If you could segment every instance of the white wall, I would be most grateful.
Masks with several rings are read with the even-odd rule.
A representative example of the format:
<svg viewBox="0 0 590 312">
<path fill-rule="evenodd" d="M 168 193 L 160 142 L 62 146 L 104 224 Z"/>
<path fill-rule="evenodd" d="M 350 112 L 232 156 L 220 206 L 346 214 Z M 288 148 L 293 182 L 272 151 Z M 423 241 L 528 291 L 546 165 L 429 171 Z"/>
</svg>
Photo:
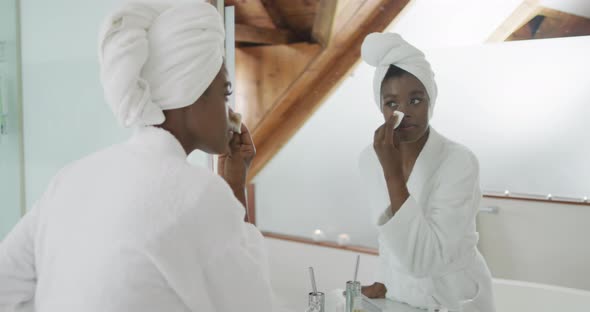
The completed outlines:
<svg viewBox="0 0 590 312">
<path fill-rule="evenodd" d="M 21 2 L 22 36 L 24 130 L 26 195 L 26 204 L 29 208 L 41 195 L 52 176 L 66 164 L 102 148 L 124 140 L 129 136 L 131 130 L 120 128 L 103 98 L 102 86 L 99 79 L 98 56 L 98 32 L 103 18 L 122 1 L 117 0 L 99 1 L 82 1 L 68 0 L 46 1 L 24 0 Z M 207 160 L 205 154 L 197 151 L 188 159 L 193 164 L 206 166 Z"/>
<path fill-rule="evenodd" d="M 590 290 L 590 245 L 588 241 L 590 234 L 590 206 L 569 205 L 554 203 L 538 203 L 524 201 L 487 198 L 483 200 L 483 206 L 494 206 L 499 207 L 498 215 L 481 213 L 478 217 L 478 229 L 481 233 L 479 248 L 486 259 L 494 277 L 518 280 Z"/>
<path fill-rule="evenodd" d="M 586 86 L 590 85 L 590 76 L 586 70 L 590 65 L 590 36 L 510 42 L 458 48 L 434 49 L 425 52 L 433 65 L 439 89 L 439 94 L 432 123 L 440 132 L 465 144 L 476 154 L 480 162 L 482 188 L 487 191 L 520 193 L 572 197 L 580 200 L 585 196 L 590 197 L 590 184 L 587 179 L 590 175 L 590 125 L 586 121 L 590 111 L 590 90 Z"/>
<path fill-rule="evenodd" d="M 115 0 L 103 1 L 81 1 L 69 0 L 47 1 L 23 0 L 21 4 L 24 130 L 25 158 L 26 204 L 28 208 L 39 198 L 52 176 L 62 167 L 72 161 L 101 148 L 124 139 L 128 132 L 120 129 L 103 99 L 103 95 L 99 78 L 97 58 L 98 31 L 101 20 L 119 1 Z"/>
<path fill-rule="evenodd" d="M 0 95 L 7 103 L 0 103 L 0 119 L 5 113 L 6 131 L 4 135 L 0 135 L 0 241 L 20 217 L 22 205 L 21 198 L 22 185 L 21 166 L 21 143 L 22 135 L 20 127 L 19 96 L 17 37 L 17 9 L 15 0 L 0 1 L 0 49 L 0 74 L 3 78 L 0 88 Z M 6 107 L 4 111 L 1 106 Z"/>
</svg>

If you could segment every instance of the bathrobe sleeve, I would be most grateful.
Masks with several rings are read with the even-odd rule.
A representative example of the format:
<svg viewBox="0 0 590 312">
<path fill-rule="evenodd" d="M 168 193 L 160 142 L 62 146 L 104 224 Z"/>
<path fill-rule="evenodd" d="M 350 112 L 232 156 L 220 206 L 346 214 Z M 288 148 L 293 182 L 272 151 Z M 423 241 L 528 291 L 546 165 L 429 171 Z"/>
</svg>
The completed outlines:
<svg viewBox="0 0 590 312">
<path fill-rule="evenodd" d="M 419 181 L 419 183 L 434 183 L 431 194 L 425 194 L 427 200 L 422 203 L 429 206 L 424 208 L 411 194 L 394 216 L 388 215 L 390 209 L 386 210 L 379 221 L 379 230 L 387 247 L 391 249 L 399 258 L 401 265 L 416 277 L 435 276 L 443 273 L 446 265 L 450 262 L 460 246 L 461 240 L 476 214 L 481 196 L 479 184 L 479 169 L 477 160 L 474 155 L 467 151 L 453 152 L 444 159 L 438 172 L 432 176 L 433 181 Z"/>
<path fill-rule="evenodd" d="M 376 224 L 381 217 L 381 215 L 385 209 L 389 206 L 390 202 L 386 184 L 382 168 L 371 144 L 362 151 L 359 157 L 359 170 L 361 181 L 361 185 L 362 191 L 365 196 L 367 204 L 361 208 L 370 218 L 371 224 Z"/>
<path fill-rule="evenodd" d="M 228 235 L 218 234 L 227 238 L 223 241 L 217 241 L 222 245 L 214 251 L 206 264 L 205 271 L 210 297 L 217 307 L 222 311 L 272 311 L 272 293 L 270 282 L 268 260 L 262 234 L 252 224 L 244 222 L 245 209 L 237 200 L 227 185 L 219 179 L 211 192 L 204 199 L 204 205 L 210 205 L 215 209 L 216 205 L 226 205 L 229 211 L 223 215 L 221 221 L 227 227 L 223 231 Z M 231 196 L 221 196 L 227 193 Z"/>
<path fill-rule="evenodd" d="M 36 206 L 24 216 L 0 244 L 0 311 L 32 311 L 32 303 L 34 298 L 36 283 L 36 275 L 34 250 L 35 246 L 34 239 L 37 227 L 38 209 Z"/>
<path fill-rule="evenodd" d="M 202 192 L 197 203 L 198 209 L 189 209 L 179 217 L 177 223 L 159 236 L 150 252 L 155 265 L 161 272 L 168 284 L 191 311 L 272 311 L 272 295 L 268 270 L 268 261 L 262 235 L 254 226 L 244 221 L 245 209 L 234 196 L 229 187 L 221 178 L 215 176 Z M 211 306 L 204 306 L 202 302 L 207 302 Z"/>
<path fill-rule="evenodd" d="M 0 244 L 0 311 L 21 312 L 34 311 L 34 300 L 37 281 L 37 275 L 35 251 L 38 247 L 36 245 L 38 228 L 40 221 L 40 215 L 47 198 L 51 196 L 68 167 L 65 167 L 52 178 L 47 189 L 39 201 L 34 204 L 31 208 Z"/>
<path fill-rule="evenodd" d="M 379 220 L 383 218 L 382 214 L 389 204 L 389 196 L 387 192 L 387 187 L 384 179 L 383 172 L 372 145 L 368 145 L 361 153 L 359 157 L 359 170 L 361 181 L 361 187 L 366 200 L 367 205 L 361 208 L 370 219 L 371 224 L 379 224 Z M 390 265 L 383 256 L 379 256 L 377 266 L 374 277 L 375 282 L 385 284 L 387 269 Z"/>
</svg>

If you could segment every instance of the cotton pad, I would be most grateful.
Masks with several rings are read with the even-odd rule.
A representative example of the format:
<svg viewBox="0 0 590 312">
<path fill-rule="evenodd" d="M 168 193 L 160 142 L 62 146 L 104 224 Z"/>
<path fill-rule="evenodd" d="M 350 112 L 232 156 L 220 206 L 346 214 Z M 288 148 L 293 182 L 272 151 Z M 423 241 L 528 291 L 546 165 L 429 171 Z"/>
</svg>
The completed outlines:
<svg viewBox="0 0 590 312">
<path fill-rule="evenodd" d="M 230 130 L 236 133 L 241 134 L 241 128 L 242 118 L 241 114 L 233 112 L 230 112 L 229 115 L 229 120 Z"/>
<path fill-rule="evenodd" d="M 397 118 L 396 125 L 395 123 L 394 129 L 398 128 L 402 121 L 404 117 L 404 113 L 399 111 L 394 111 L 393 114 L 398 117 Z"/>
</svg>

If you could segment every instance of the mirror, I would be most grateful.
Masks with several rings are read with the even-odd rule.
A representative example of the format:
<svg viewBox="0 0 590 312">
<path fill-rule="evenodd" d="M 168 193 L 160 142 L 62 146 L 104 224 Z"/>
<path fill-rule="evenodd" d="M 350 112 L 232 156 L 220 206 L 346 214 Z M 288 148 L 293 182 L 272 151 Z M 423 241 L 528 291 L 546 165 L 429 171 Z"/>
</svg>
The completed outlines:
<svg viewBox="0 0 590 312">
<path fill-rule="evenodd" d="M 572 198 L 581 202 L 590 192 L 587 178 L 590 174 L 589 124 L 584 121 L 590 112 L 590 107 L 586 104 L 590 94 L 585 86 L 590 85 L 590 78 L 585 72 L 585 64 L 589 66 L 590 37 L 574 37 L 523 42 L 512 42 L 469 47 L 426 50 L 426 54 L 435 69 L 440 92 L 431 126 L 444 135 L 469 147 L 479 158 L 483 194 L 503 194 L 504 190 L 519 193 Z M 361 212 L 366 203 L 359 175 L 358 157 L 363 149 L 372 144 L 374 130 L 383 123 L 383 118 L 372 100 L 373 69 L 362 63 L 289 143 L 256 178 L 258 219 L 264 230 L 308 237 L 317 229 L 329 232 L 333 239 L 338 235 L 336 228 L 355 237 L 355 245 L 375 246 L 377 238 L 368 234 L 371 227 L 368 219 Z M 292 219 L 302 220 L 293 225 Z M 569 78 L 564 80 L 561 72 Z"/>
<path fill-rule="evenodd" d="M 439 90 L 431 126 L 446 137 L 466 146 L 476 154 L 480 164 L 480 183 L 485 197 L 481 202 L 478 226 L 481 237 L 479 247 L 488 261 L 495 277 L 530 280 L 579 288 L 589 288 L 590 284 L 576 277 L 581 267 L 572 263 L 572 271 L 560 277 L 548 277 L 538 265 L 516 273 L 524 261 L 540 255 L 556 266 L 564 265 L 558 254 L 570 253 L 581 241 L 572 242 L 569 238 L 586 226 L 578 218 L 588 215 L 588 197 L 590 193 L 590 125 L 587 121 L 590 78 L 586 71 L 590 64 L 590 36 L 584 36 L 498 42 L 487 42 L 489 32 L 476 43 L 463 32 L 440 39 L 428 32 L 436 26 L 412 15 L 413 10 L 422 9 L 417 3 L 391 25 L 390 31 L 399 32 L 410 42 L 420 46 L 434 69 Z M 359 170 L 359 154 L 372 144 L 374 130 L 383 123 L 383 117 L 372 100 L 373 68 L 362 62 L 327 99 L 307 122 L 255 178 L 257 225 L 270 236 L 288 236 L 307 242 L 317 242 L 349 248 L 364 247 L 378 249 L 378 232 Z M 558 235 L 548 237 L 540 224 L 547 226 L 553 222 L 559 223 Z M 589 253 L 571 255 L 572 259 L 588 259 Z M 523 196 L 527 201 L 516 201 Z"/>
</svg>

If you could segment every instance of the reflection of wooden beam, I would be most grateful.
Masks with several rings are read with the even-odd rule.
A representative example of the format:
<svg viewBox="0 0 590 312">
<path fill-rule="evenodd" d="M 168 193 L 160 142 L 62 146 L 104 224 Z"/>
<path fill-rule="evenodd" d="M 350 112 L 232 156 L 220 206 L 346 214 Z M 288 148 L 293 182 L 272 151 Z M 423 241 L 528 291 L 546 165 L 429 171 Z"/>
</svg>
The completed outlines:
<svg viewBox="0 0 590 312">
<path fill-rule="evenodd" d="M 343 27 L 338 27 L 332 37 L 333 42 L 323 50 L 277 100 L 273 107 L 253 129 L 254 140 L 257 145 L 257 155 L 251 167 L 249 179 L 253 178 L 305 123 L 320 105 L 338 85 L 360 59 L 360 47 L 365 36 L 371 32 L 382 31 L 390 24 L 410 0 L 365 0 L 362 5 L 354 5 L 357 1 L 340 10 L 337 19 L 341 16 L 349 17 L 355 15 L 350 20 L 343 23 Z M 355 12 L 344 12 L 349 6 Z"/>
<path fill-rule="evenodd" d="M 494 31 L 487 41 L 490 42 L 500 42 L 504 41 L 513 33 L 531 20 L 540 11 L 539 0 L 524 0 L 520 6 Z"/>
<path fill-rule="evenodd" d="M 336 12 L 337 10 L 338 0 L 320 0 L 319 7 L 315 17 L 314 23 L 312 31 L 312 36 L 313 40 L 319 43 L 323 46 L 327 46 L 330 42 L 333 30 Z"/>
<path fill-rule="evenodd" d="M 298 43 L 286 45 L 243 47 L 236 50 L 236 85 L 235 89 L 236 99 L 236 108 L 243 116 L 243 121 L 253 132 L 259 123 L 272 108 L 278 99 L 289 87 L 295 81 L 300 77 L 310 63 L 322 50 L 318 44 Z"/>
<path fill-rule="evenodd" d="M 239 24 L 235 24 L 235 38 L 236 42 L 243 42 L 261 44 L 268 44 L 275 45 L 292 43 L 296 41 L 296 38 L 292 34 L 292 33 L 286 30 L 276 29 L 263 28 Z"/>
</svg>

